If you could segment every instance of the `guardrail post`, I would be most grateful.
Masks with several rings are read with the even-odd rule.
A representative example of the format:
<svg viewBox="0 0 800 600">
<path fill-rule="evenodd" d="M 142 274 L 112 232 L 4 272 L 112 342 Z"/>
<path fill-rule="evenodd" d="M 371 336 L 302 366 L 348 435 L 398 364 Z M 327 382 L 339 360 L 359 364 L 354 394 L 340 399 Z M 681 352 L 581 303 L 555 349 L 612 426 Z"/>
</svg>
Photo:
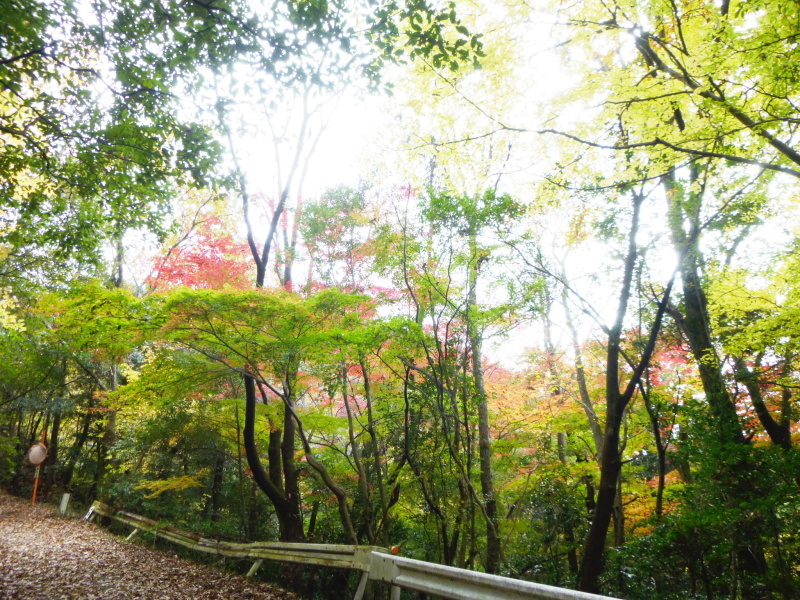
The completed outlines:
<svg viewBox="0 0 800 600">
<path fill-rule="evenodd" d="M 356 547 L 353 556 L 353 567 L 364 572 L 369 572 L 371 569 L 371 557 L 374 550 L 383 550 L 372 546 L 365 547 Z"/>
<path fill-rule="evenodd" d="M 367 583 L 369 579 L 369 572 L 362 572 L 360 580 L 353 600 L 362 600 L 364 595 Z"/>
<path fill-rule="evenodd" d="M 132 532 L 126 537 L 125 541 L 128 542 L 132 540 L 140 531 L 140 529 L 138 528 L 134 528 Z"/>
<path fill-rule="evenodd" d="M 394 561 L 394 557 L 372 551 L 370 559 L 370 579 L 392 584 L 400 572 Z"/>
<path fill-rule="evenodd" d="M 246 576 L 248 578 L 252 578 L 263 563 L 263 559 L 257 559 L 253 564 L 248 572 Z"/>
</svg>

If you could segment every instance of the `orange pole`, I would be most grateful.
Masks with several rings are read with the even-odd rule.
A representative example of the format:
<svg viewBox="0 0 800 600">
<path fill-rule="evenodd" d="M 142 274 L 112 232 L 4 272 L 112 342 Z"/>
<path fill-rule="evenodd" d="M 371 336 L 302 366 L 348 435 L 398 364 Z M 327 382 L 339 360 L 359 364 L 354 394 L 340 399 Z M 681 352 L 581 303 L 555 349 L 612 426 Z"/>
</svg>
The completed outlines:
<svg viewBox="0 0 800 600">
<path fill-rule="evenodd" d="M 36 504 L 36 500 L 39 482 L 39 476 L 40 468 L 37 464 L 36 468 L 36 472 L 32 499 L 32 505 Z"/>
<path fill-rule="evenodd" d="M 36 504 L 37 493 L 39 484 L 40 474 L 40 465 L 37 465 L 36 468 L 34 485 L 32 497 L 32 505 Z M 41 444 L 46 447 L 46 436 L 47 432 L 46 429 L 43 429 L 41 435 Z"/>
</svg>

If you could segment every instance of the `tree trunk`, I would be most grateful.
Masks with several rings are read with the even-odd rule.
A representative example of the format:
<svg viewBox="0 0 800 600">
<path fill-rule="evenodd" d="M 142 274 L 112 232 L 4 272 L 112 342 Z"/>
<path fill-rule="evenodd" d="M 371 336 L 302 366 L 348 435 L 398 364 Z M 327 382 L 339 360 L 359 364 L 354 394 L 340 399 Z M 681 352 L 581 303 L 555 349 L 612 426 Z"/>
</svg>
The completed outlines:
<svg viewBox="0 0 800 600">
<path fill-rule="evenodd" d="M 663 178 L 668 206 L 668 222 L 673 242 L 680 259 L 679 269 L 683 288 L 683 314 L 674 308 L 671 313 L 688 344 L 697 364 L 703 389 L 721 441 L 741 443 L 745 440 L 735 407 L 721 372 L 721 365 L 714 346 L 709 325 L 708 302 L 700 275 L 701 254 L 699 248 L 699 213 L 703 192 L 692 191 L 685 195 L 682 187 L 678 183 L 674 167 Z M 699 173 L 694 163 L 690 169 L 690 180 L 687 187 L 691 189 L 698 185 Z M 683 229 L 686 222 L 690 223 L 688 233 Z"/>
<path fill-rule="evenodd" d="M 268 497 L 274 506 L 279 524 L 280 540 L 286 542 L 300 542 L 304 541 L 303 521 L 299 505 L 299 495 L 284 494 L 276 487 L 263 468 L 255 441 L 255 427 L 257 398 L 255 379 L 250 375 L 244 375 L 245 389 L 245 420 L 243 434 L 246 457 L 255 483 Z M 287 476 L 286 467 L 290 469 L 287 479 L 286 489 L 294 489 L 296 485 L 296 474 L 293 470 L 294 454 L 294 446 L 291 442 L 291 460 L 287 461 L 284 451 L 284 475 Z M 291 425 L 290 416 L 288 420 Z M 287 436 L 289 432 L 285 429 Z"/>
<path fill-rule="evenodd" d="M 595 445 L 595 457 L 599 464 L 601 463 L 603 436 L 603 429 L 591 401 L 586 380 L 582 352 L 574 322 L 567 298 L 567 290 L 565 286 L 562 298 L 562 303 L 568 328 L 570 332 L 574 355 L 575 373 L 579 396 L 579 401 L 587 418 Z"/>
<path fill-rule="evenodd" d="M 53 421 L 51 427 L 47 461 L 46 474 L 42 491 L 42 497 L 45 498 L 59 483 L 59 474 L 60 470 L 59 459 L 59 439 L 61 420 L 61 410 L 55 410 L 53 416 Z"/>
<path fill-rule="evenodd" d="M 614 415 L 618 412 L 613 406 L 608 412 L 604 436 L 601 474 L 596 503 L 592 521 L 585 546 L 579 581 L 579 589 L 584 592 L 599 593 L 599 579 L 604 567 L 604 556 L 606 537 L 611 521 L 615 499 L 617 494 L 617 480 L 621 472 L 621 458 L 618 452 L 621 416 L 617 419 Z M 619 405 L 619 398 L 609 404 Z"/>
<path fill-rule="evenodd" d="M 88 438 L 93 418 L 92 413 L 87 411 L 84 417 L 81 430 L 75 442 L 70 449 L 66 465 L 65 464 L 63 475 L 63 484 L 68 490 L 72 480 L 77 462 L 81 454 L 82 449 Z"/>
<path fill-rule="evenodd" d="M 469 240 L 471 259 L 467 308 L 467 314 L 472 364 L 471 364 L 478 410 L 478 436 L 479 456 L 481 473 L 480 478 L 486 516 L 487 556 L 485 568 L 487 573 L 494 574 L 499 570 L 502 552 L 499 528 L 498 512 L 491 461 L 491 447 L 488 406 L 482 361 L 482 334 L 477 323 L 477 283 L 480 263 L 475 236 L 471 235 Z"/>
<path fill-rule="evenodd" d="M 347 416 L 348 434 L 353 462 L 356 470 L 358 481 L 358 486 L 361 496 L 361 512 L 363 517 L 362 528 L 366 535 L 370 545 L 375 545 L 374 527 L 372 521 L 373 508 L 366 469 L 362 461 L 361 450 L 355 433 L 353 409 L 350 404 L 348 389 L 349 381 L 347 370 L 347 366 L 343 361 L 340 372 L 342 388 L 342 398 Z M 357 536 L 360 544 L 362 536 Z"/>
<path fill-rule="evenodd" d="M 366 401 L 367 417 L 367 425 L 366 429 L 369 436 L 372 449 L 373 469 L 375 484 L 378 490 L 380 506 L 379 511 L 380 518 L 375 533 L 375 543 L 387 545 L 386 535 L 388 514 L 390 506 L 386 493 L 386 485 L 384 481 L 381 457 L 382 453 L 376 431 L 373 409 L 373 401 L 369 370 L 363 357 L 361 357 L 359 363 L 364 383 L 364 396 Z M 397 490 L 399 496 L 399 484 Z M 398 500 L 396 498 L 392 504 Z"/>
<path fill-rule="evenodd" d="M 117 434 L 116 419 L 117 413 L 116 409 L 109 409 L 106 413 L 106 421 L 102 437 L 99 442 L 98 467 L 96 474 L 96 479 L 93 485 L 95 489 L 103 490 L 102 486 L 109 468 L 114 466 L 116 462 L 113 453 L 113 449 L 117 442 Z M 118 387 L 118 367 L 116 363 L 111 365 L 111 379 L 108 387 L 108 391 L 116 391 Z"/>
<path fill-rule="evenodd" d="M 206 511 L 209 515 L 211 521 L 215 522 L 220 519 L 220 502 L 224 475 L 225 459 L 225 454 L 219 449 L 214 465 L 213 478 L 210 493 L 210 497 L 206 506 Z"/>
<path fill-rule="evenodd" d="M 281 459 L 284 481 L 285 498 L 290 507 L 290 513 L 287 517 L 287 526 L 291 536 L 304 539 L 303 528 L 303 523 L 300 504 L 301 498 L 299 486 L 299 471 L 296 466 L 295 460 L 296 450 L 295 440 L 297 428 L 290 409 L 294 406 L 294 399 L 291 393 L 287 391 L 287 395 L 284 399 L 284 435 L 281 447 Z"/>
<path fill-rule="evenodd" d="M 245 477 L 241 454 L 242 442 L 242 430 L 238 404 L 235 404 L 235 411 L 236 429 L 237 467 L 238 485 L 240 505 L 240 522 L 241 532 L 246 541 L 252 541 L 252 535 L 247 517 L 248 511 L 246 498 L 244 490 L 244 483 Z"/>
<path fill-rule="evenodd" d="M 657 407 L 652 403 L 649 391 L 642 386 L 641 389 L 643 399 L 649 417 L 658 459 L 658 478 L 655 507 L 654 511 L 656 519 L 660 520 L 663 514 L 663 494 L 665 486 L 666 466 L 666 447 L 661 432 L 659 420 L 660 415 Z"/>
<path fill-rule="evenodd" d="M 604 553 L 606 538 L 618 492 L 618 479 L 621 473 L 622 460 L 620 444 L 620 434 L 625 411 L 632 398 L 651 359 L 673 284 L 671 280 L 665 289 L 641 356 L 624 390 L 620 390 L 620 357 L 622 328 L 630 296 L 634 269 L 638 256 L 636 241 L 641 205 L 645 198 L 634 192 L 632 221 L 628 239 L 628 246 L 615 323 L 608 331 L 606 366 L 606 422 L 602 447 L 601 474 L 595 511 L 586 542 L 579 580 L 579 589 L 586 592 L 599 593 L 599 579 L 604 567 Z"/>
<path fill-rule="evenodd" d="M 699 236 L 701 229 L 699 217 L 704 191 L 699 184 L 700 178 L 697 163 L 691 163 L 688 185 L 680 186 L 674 168 L 662 177 L 668 203 L 668 222 L 674 245 L 681 259 L 679 265 L 683 286 L 683 313 L 674 308 L 671 312 L 689 345 L 696 362 L 717 437 L 723 446 L 733 444 L 746 444 L 750 441 L 744 435 L 735 404 L 722 373 L 722 365 L 714 347 L 707 300 L 700 272 L 702 257 L 699 247 Z M 741 540 L 736 543 L 735 552 L 745 559 L 742 563 L 750 571 L 764 578 L 767 569 L 765 556 L 759 539 L 746 529 L 738 532 Z M 732 472 L 743 478 L 751 467 L 746 460 L 737 460 L 737 464 L 718 465 L 716 468 L 724 478 Z M 750 578 L 742 580 L 743 588 L 741 593 L 744 598 L 758 598 L 760 593 Z M 757 402 L 761 392 L 749 376 L 745 375 L 745 384 L 749 383 Z M 690 224 L 688 234 L 684 229 L 684 223 Z M 762 413 L 761 417 L 765 419 L 770 415 Z M 684 187 L 690 191 L 684 193 Z"/>
<path fill-rule="evenodd" d="M 756 374 L 753 370 L 749 369 L 742 357 L 735 357 L 735 376 L 737 381 L 745 385 L 758 418 L 773 444 L 777 445 L 785 450 L 792 450 L 791 428 L 789 419 L 779 423 L 772 416 L 764 401 Z M 756 363 L 756 369 L 759 365 L 760 358 Z"/>
<path fill-rule="evenodd" d="M 565 521 L 563 526 L 564 530 L 565 540 L 569 546 L 567 555 L 569 568 L 570 572 L 577 575 L 578 571 L 578 562 L 575 544 L 575 536 L 573 527 L 569 521 Z M 559 461 L 566 466 L 567 462 L 566 448 L 567 438 L 566 433 L 562 432 L 558 432 L 557 437 Z"/>
<path fill-rule="evenodd" d="M 630 295 L 634 269 L 637 259 L 636 234 L 638 230 L 638 218 L 642 199 L 635 195 L 633 204 L 634 212 L 628 239 L 628 251 L 624 266 L 623 283 L 620 291 L 615 324 L 609 329 L 606 351 L 606 422 L 602 444 L 601 473 L 595 510 L 585 546 L 579 581 L 580 591 L 599 593 L 599 579 L 604 567 L 604 553 L 608 529 L 610 525 L 617 493 L 617 482 L 621 472 L 620 435 L 622 421 L 627 403 L 630 399 L 621 395 L 619 384 L 619 366 L 621 333 Z"/>
</svg>

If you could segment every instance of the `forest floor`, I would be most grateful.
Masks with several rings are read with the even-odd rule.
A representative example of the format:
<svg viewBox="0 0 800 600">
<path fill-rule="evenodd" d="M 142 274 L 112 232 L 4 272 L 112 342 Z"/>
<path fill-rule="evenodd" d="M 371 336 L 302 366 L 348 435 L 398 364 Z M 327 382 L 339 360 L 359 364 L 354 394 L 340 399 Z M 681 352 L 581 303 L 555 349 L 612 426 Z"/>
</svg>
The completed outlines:
<svg viewBox="0 0 800 600">
<path fill-rule="evenodd" d="M 269 584 L 251 581 L 241 576 L 189 561 L 171 554 L 124 541 L 97 526 L 81 520 L 62 516 L 51 507 L 44 505 L 31 506 L 29 502 L 0 493 L 0 600 L 254 600 L 299 600 L 297 596 Z"/>
</svg>

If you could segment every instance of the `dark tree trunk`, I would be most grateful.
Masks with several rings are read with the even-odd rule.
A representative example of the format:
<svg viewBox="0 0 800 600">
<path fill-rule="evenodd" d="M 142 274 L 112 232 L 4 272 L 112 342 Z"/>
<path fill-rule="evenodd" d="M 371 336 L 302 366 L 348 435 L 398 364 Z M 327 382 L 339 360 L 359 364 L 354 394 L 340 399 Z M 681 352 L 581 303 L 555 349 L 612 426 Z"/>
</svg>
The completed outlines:
<svg viewBox="0 0 800 600">
<path fill-rule="evenodd" d="M 296 424 L 289 409 L 294 404 L 291 396 L 285 399 L 284 414 L 284 434 L 281 449 L 281 459 L 284 481 L 285 499 L 289 509 L 285 517 L 285 526 L 288 537 L 300 540 L 304 539 L 303 522 L 300 503 L 301 499 L 299 484 L 299 472 L 295 463 L 295 449 Z"/>
<path fill-rule="evenodd" d="M 750 441 L 744 435 L 735 404 L 722 373 L 722 365 L 716 353 L 710 325 L 711 321 L 708 309 L 708 301 L 701 276 L 702 255 L 699 246 L 701 227 L 699 214 L 704 192 L 697 163 L 690 164 L 688 185 L 680 186 L 674 168 L 663 177 L 668 207 L 668 222 L 674 245 L 681 259 L 679 267 L 683 284 L 683 312 L 673 308 L 671 313 L 688 344 L 696 362 L 717 438 L 722 445 L 746 444 Z M 763 577 L 766 572 L 766 559 L 759 540 L 745 529 L 742 533 L 742 541 L 737 543 L 737 555 L 746 559 L 742 563 L 746 569 Z M 730 473 L 736 473 L 738 478 L 744 478 L 751 467 L 745 460 L 736 464 L 718 465 L 717 470 L 725 477 Z M 744 368 L 745 384 L 758 403 L 761 394 L 756 383 Z M 744 598 L 759 598 L 760 590 L 749 581 L 742 581 L 746 586 L 741 593 Z M 762 406 L 762 423 L 771 419 L 766 408 Z M 689 230 L 684 229 L 688 222 Z M 771 428 L 776 435 L 777 429 Z"/>
<path fill-rule="evenodd" d="M 215 522 L 220 519 L 220 504 L 223 481 L 225 462 L 225 456 L 223 452 L 219 451 L 215 460 L 213 477 L 210 496 L 207 506 L 207 511 L 210 512 L 210 519 Z"/>
<path fill-rule="evenodd" d="M 637 251 L 635 239 L 638 228 L 638 220 L 642 199 L 635 195 L 633 203 L 634 212 L 630 230 L 622 286 L 619 297 L 615 324 L 609 329 L 606 353 L 606 418 L 601 457 L 601 473 L 596 504 L 589 532 L 587 536 L 579 578 L 579 590 L 595 593 L 599 592 L 599 579 L 604 567 L 604 553 L 607 533 L 612 517 L 617 490 L 617 481 L 621 472 L 620 441 L 620 431 L 626 405 L 628 400 L 620 394 L 619 381 L 619 357 L 622 328 L 631 291 L 631 284 L 637 257 Z"/>
<path fill-rule="evenodd" d="M 565 520 L 563 527 L 565 539 L 568 545 L 568 554 L 567 552 L 569 571 L 574 574 L 578 574 L 578 561 L 575 543 L 575 536 L 572 524 L 569 520 Z M 567 437 L 564 432 L 559 432 L 557 435 L 559 461 L 566 466 L 567 462 L 566 448 Z"/>
<path fill-rule="evenodd" d="M 251 375 L 244 375 L 246 403 L 243 434 L 246 457 L 255 482 L 271 501 L 276 511 L 276 515 L 279 523 L 280 537 L 281 541 L 290 542 L 299 542 L 304 541 L 303 523 L 299 505 L 299 494 L 291 495 L 291 492 L 283 493 L 276 487 L 263 468 L 255 441 L 255 428 L 257 397 L 255 380 Z M 287 479 L 285 489 L 290 490 L 296 489 L 297 479 L 293 468 L 293 433 L 292 435 L 292 453 L 291 462 L 287 463 L 284 451 L 284 466 L 292 468 Z M 293 430 L 284 429 L 287 438 Z M 284 425 L 292 422 L 289 418 L 284 421 Z"/>
<path fill-rule="evenodd" d="M 674 245 L 681 260 L 679 267 L 682 282 L 683 300 L 683 313 L 674 308 L 671 313 L 688 344 L 697 364 L 704 392 L 721 441 L 740 443 L 745 441 L 734 403 L 731 398 L 727 385 L 722 375 L 720 362 L 717 356 L 709 326 L 708 300 L 700 276 L 700 266 L 701 256 L 698 244 L 700 231 L 699 212 L 702 199 L 702 191 L 689 193 L 687 198 L 678 182 L 674 168 L 663 177 L 668 206 L 668 223 Z M 696 165 L 691 165 L 689 188 L 698 185 L 699 175 Z M 685 232 L 685 225 L 688 221 L 690 230 Z"/>
<path fill-rule="evenodd" d="M 69 456 L 66 464 L 64 468 L 63 481 L 63 485 L 68 488 L 71 483 L 75 468 L 83 447 L 88 439 L 93 418 L 91 413 L 87 411 L 83 421 L 83 426 L 75 442 L 69 450 Z"/>
<path fill-rule="evenodd" d="M 609 407 L 604 435 L 601 474 L 595 508 L 585 547 L 579 582 L 579 589 L 586 592 L 599 593 L 599 579 L 604 567 L 604 553 L 607 533 L 610 525 L 617 491 L 617 483 L 621 470 L 621 458 L 619 454 L 619 447 L 622 412 L 618 408 L 620 401 L 618 392 L 617 398 L 609 402 Z"/>
<path fill-rule="evenodd" d="M 470 235 L 469 240 L 470 254 L 469 285 L 467 305 L 467 318 L 471 355 L 471 367 L 475 388 L 475 393 L 478 409 L 478 440 L 481 488 L 486 518 L 487 556 L 485 567 L 487 573 L 494 574 L 499 570 L 502 556 L 498 511 L 491 460 L 491 445 L 488 406 L 482 361 L 482 334 L 477 323 L 477 284 L 480 266 L 475 235 Z"/>
<path fill-rule="evenodd" d="M 792 450 L 791 428 L 789 419 L 780 423 L 773 418 L 764 401 L 756 373 L 748 368 L 743 358 L 737 357 L 735 361 L 735 376 L 737 380 L 745 385 L 756 413 L 762 426 L 769 436 L 772 443 L 786 450 Z"/>
<path fill-rule="evenodd" d="M 604 568 L 604 554 L 606 539 L 618 492 L 618 481 L 622 465 L 620 435 L 625 411 L 651 358 L 672 287 L 672 281 L 666 286 L 641 356 L 624 390 L 620 390 L 620 357 L 622 329 L 630 295 L 634 269 L 638 256 L 636 241 L 640 209 L 645 197 L 634 193 L 632 221 L 628 239 L 628 248 L 615 322 L 608 332 L 606 364 L 606 421 L 602 445 L 601 474 L 595 510 L 585 546 L 579 579 L 579 590 L 598 594 L 600 576 Z"/>
<path fill-rule="evenodd" d="M 59 444 L 59 440 L 61 420 L 61 414 L 60 410 L 55 410 L 53 417 L 49 441 L 46 474 L 42 491 L 42 497 L 47 497 L 55 487 L 60 484 Z"/>
<path fill-rule="evenodd" d="M 660 520 L 663 514 L 663 494 L 665 486 L 666 466 L 666 448 L 661 431 L 659 419 L 660 415 L 657 407 L 652 402 L 649 392 L 642 386 L 641 388 L 643 400 L 649 417 L 658 459 L 658 479 L 655 508 L 654 510 L 656 519 Z"/>
</svg>

